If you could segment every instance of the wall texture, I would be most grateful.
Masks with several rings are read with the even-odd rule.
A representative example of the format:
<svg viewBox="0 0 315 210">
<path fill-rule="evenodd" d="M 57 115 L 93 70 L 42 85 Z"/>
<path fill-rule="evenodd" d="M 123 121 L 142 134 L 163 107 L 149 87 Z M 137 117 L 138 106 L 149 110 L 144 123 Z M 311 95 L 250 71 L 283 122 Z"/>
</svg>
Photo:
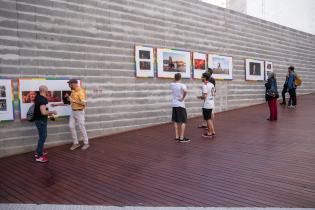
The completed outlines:
<svg viewBox="0 0 315 210">
<path fill-rule="evenodd" d="M 245 82 L 244 58 L 253 58 L 272 61 L 281 86 L 288 66 L 294 64 L 303 79 L 303 85 L 298 91 L 299 95 L 315 91 L 315 36 L 261 20 L 194 0 L 153 0 L 147 1 L 137 0 L 20 0 L 0 0 L 0 75 L 13 78 L 26 77 L 74 77 L 83 79 L 88 94 L 87 126 L 90 137 L 94 137 L 170 121 L 170 96 L 169 84 L 172 80 L 162 79 L 135 79 L 134 74 L 134 45 L 138 44 L 158 47 L 177 48 L 187 50 L 233 56 L 234 81 L 219 81 L 217 85 L 216 112 L 228 110 L 264 102 L 264 82 Z M 0 123 L 0 157 L 34 149 L 37 139 L 37 133 L 33 124 L 19 121 L 19 113 L 15 112 L 17 118 L 14 122 Z M 48 146 L 56 145 L 71 141 L 66 119 L 49 124 Z M 195 99 L 199 91 L 200 81 L 185 80 L 190 92 L 187 101 L 187 108 L 190 117 L 200 115 L 200 102 Z M 14 106 L 18 107 L 17 100 Z"/>
</svg>

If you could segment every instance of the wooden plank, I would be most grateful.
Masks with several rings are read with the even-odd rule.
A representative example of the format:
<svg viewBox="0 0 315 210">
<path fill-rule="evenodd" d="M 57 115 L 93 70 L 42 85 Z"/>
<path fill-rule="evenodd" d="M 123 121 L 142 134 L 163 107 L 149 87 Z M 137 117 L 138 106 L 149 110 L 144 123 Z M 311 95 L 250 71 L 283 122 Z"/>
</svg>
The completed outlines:
<svg viewBox="0 0 315 210">
<path fill-rule="evenodd" d="M 0 159 L 0 203 L 33 203 L 72 204 L 131 206 L 164 206 L 263 207 L 315 207 L 315 163 L 314 138 L 315 134 L 314 125 L 314 119 L 307 113 L 312 113 L 315 103 L 315 94 L 299 97 L 299 105 L 297 110 L 279 109 L 279 122 L 269 122 L 264 120 L 267 110 L 266 105 L 262 105 L 221 113 L 215 115 L 215 125 L 218 135 L 216 139 L 206 140 L 201 137 L 203 130 L 195 128 L 201 122 L 200 118 L 190 119 L 187 128 L 187 135 L 193 139 L 191 143 L 183 144 L 173 141 L 173 128 L 171 124 L 166 124 L 94 139 L 91 146 L 88 150 L 69 151 L 69 145 L 62 146 L 49 149 L 49 156 L 50 162 L 46 164 L 35 163 L 30 153 Z"/>
</svg>

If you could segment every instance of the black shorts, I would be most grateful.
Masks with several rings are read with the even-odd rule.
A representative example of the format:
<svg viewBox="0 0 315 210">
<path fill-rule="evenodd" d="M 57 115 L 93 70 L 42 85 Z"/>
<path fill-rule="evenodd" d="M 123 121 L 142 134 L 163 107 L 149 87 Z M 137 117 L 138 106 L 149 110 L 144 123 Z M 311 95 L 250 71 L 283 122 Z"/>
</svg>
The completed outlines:
<svg viewBox="0 0 315 210">
<path fill-rule="evenodd" d="M 179 107 L 173 107 L 172 112 L 172 122 L 181 123 L 186 123 L 187 121 L 187 113 L 185 108 Z"/>
<path fill-rule="evenodd" d="M 212 109 L 207 109 L 203 108 L 202 111 L 204 119 L 204 120 L 208 120 L 212 119 Z"/>
</svg>

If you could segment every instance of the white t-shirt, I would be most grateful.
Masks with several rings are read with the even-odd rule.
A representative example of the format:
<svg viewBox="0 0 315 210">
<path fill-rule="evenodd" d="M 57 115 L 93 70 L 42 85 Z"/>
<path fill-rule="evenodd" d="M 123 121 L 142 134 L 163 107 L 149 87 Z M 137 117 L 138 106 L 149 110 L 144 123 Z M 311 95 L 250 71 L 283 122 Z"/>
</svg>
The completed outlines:
<svg viewBox="0 0 315 210">
<path fill-rule="evenodd" d="M 186 85 L 185 85 L 181 83 L 177 83 L 173 82 L 175 83 L 171 83 L 172 97 L 172 107 L 181 107 L 185 108 L 185 103 L 184 101 L 180 101 L 183 97 L 185 91 L 186 93 L 187 89 Z"/>
<path fill-rule="evenodd" d="M 202 85 L 202 92 L 203 94 L 207 94 L 207 97 L 204 99 L 203 108 L 208 109 L 214 109 L 214 100 L 215 88 L 213 84 L 209 82 L 206 82 L 208 83 Z"/>
</svg>

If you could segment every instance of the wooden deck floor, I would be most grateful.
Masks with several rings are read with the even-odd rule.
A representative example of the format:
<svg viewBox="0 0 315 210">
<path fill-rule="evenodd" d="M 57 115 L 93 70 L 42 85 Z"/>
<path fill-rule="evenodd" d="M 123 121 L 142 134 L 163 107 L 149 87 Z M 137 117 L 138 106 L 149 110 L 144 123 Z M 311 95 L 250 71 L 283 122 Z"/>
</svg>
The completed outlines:
<svg viewBox="0 0 315 210">
<path fill-rule="evenodd" d="M 298 110 L 290 110 L 279 107 L 279 119 L 276 123 L 267 121 L 268 110 L 266 104 L 233 111 L 216 114 L 215 119 L 215 125 L 218 137 L 214 140 L 206 140 L 201 137 L 202 130 L 196 128 L 201 118 L 189 119 L 187 136 L 192 139 L 192 143 L 176 143 L 173 139 L 173 126 L 169 124 L 154 127 L 96 139 L 91 141 L 92 147 L 86 151 L 69 151 L 69 145 L 57 147 L 48 150 L 50 162 L 46 164 L 40 164 L 33 161 L 31 153 L 0 159 L 0 203 L 74 204 L 130 206 L 182 206 L 263 207 L 315 207 L 315 94 L 299 97 Z"/>
</svg>

